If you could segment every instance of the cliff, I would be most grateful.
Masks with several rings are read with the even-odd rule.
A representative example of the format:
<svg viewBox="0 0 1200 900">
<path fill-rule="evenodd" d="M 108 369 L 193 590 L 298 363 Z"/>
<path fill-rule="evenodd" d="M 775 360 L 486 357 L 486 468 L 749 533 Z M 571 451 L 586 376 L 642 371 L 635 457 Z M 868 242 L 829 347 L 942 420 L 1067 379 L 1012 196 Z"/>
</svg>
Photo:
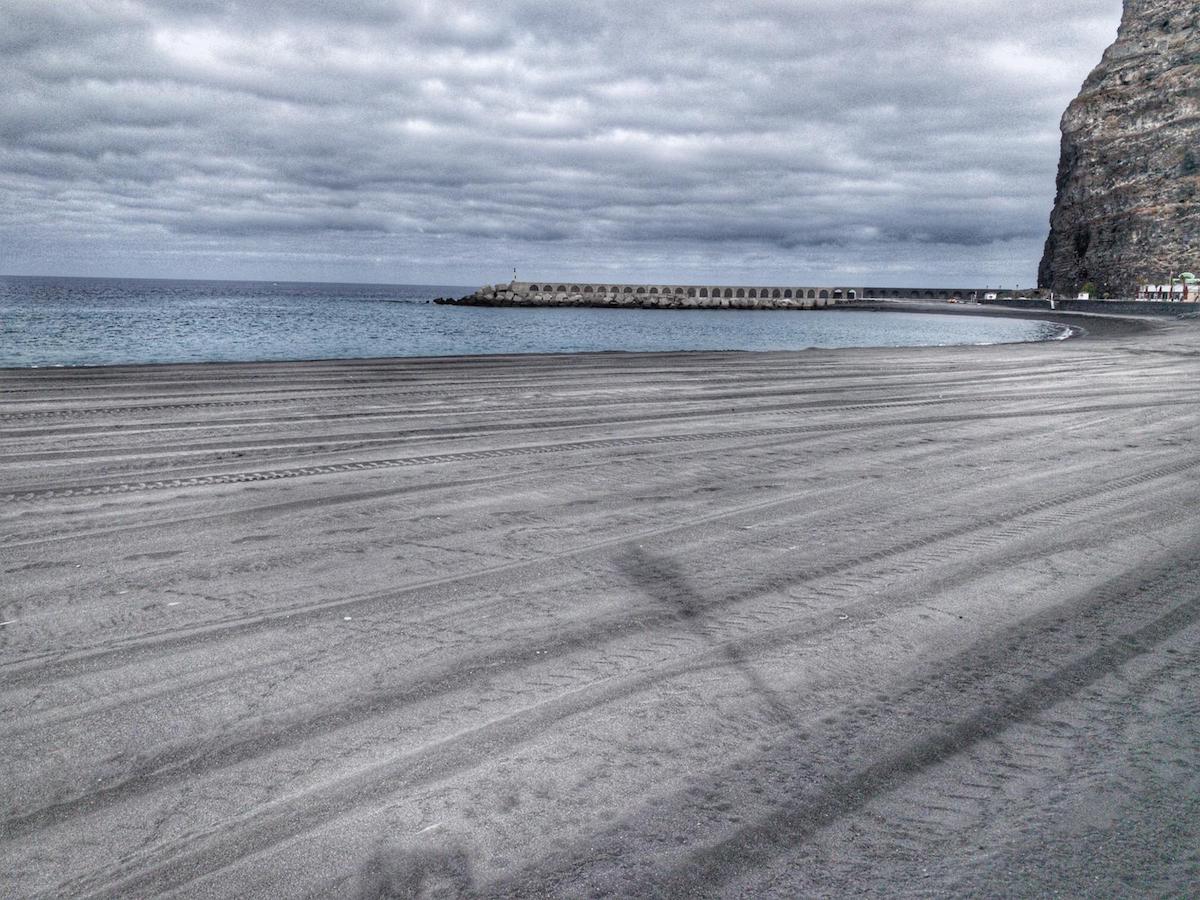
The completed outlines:
<svg viewBox="0 0 1200 900">
<path fill-rule="evenodd" d="M 1061 154 L 1051 228 L 1039 270 L 1039 286 L 1070 293 L 1091 281 L 1102 296 L 1133 296 L 1139 283 L 1162 282 L 1183 270 L 1200 271 L 1200 4 L 1191 0 L 1126 0 L 1118 35 L 1063 116 Z"/>
</svg>

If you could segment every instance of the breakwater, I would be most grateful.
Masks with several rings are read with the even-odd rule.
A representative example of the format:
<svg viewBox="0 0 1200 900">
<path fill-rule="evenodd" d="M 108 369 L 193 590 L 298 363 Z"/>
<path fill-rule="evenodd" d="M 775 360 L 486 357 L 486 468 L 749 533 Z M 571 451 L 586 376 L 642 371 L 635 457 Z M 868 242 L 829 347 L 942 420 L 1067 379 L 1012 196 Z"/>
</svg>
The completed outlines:
<svg viewBox="0 0 1200 900">
<path fill-rule="evenodd" d="M 437 303 L 472 306 L 564 307 L 610 307 L 664 309 L 820 309 L 868 300 L 897 299 L 952 300 L 968 301 L 980 299 L 991 293 L 985 288 L 940 288 L 932 289 L 836 286 L 832 287 L 763 285 L 639 284 L 604 282 L 515 282 L 485 286 L 462 298 L 438 298 Z M 1011 296 L 1011 292 L 997 292 L 1001 298 Z"/>
</svg>

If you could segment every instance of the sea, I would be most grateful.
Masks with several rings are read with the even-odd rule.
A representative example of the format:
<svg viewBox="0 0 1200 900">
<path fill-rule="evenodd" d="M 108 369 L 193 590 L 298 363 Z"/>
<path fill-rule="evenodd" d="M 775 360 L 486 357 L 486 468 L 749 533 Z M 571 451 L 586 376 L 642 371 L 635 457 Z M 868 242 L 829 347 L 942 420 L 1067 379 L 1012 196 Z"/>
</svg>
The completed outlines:
<svg viewBox="0 0 1200 900">
<path fill-rule="evenodd" d="M 434 297 L 463 297 L 475 288 L 461 285 L 364 284 L 0 276 L 0 367 L 49 367 L 200 362 L 333 359 L 607 351 L 766 350 L 821 348 L 975 345 L 1060 339 L 1067 334 L 1062 325 L 1015 319 L 845 310 L 803 311 L 672 311 L 613 309 L 536 309 L 435 306 Z"/>
</svg>

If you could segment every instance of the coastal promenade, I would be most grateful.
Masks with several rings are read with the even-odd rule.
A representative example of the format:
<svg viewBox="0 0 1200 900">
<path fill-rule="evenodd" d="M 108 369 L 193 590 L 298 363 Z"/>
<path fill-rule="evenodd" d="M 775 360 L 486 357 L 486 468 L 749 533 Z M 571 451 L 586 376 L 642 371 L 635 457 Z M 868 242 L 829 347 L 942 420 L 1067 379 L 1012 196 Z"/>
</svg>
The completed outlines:
<svg viewBox="0 0 1200 900">
<path fill-rule="evenodd" d="M 0 895 L 13 897 L 276 896 L 603 896 L 1190 895 L 1200 875 L 1200 706 L 1200 332 L 1195 321 L 1068 317 L 1086 336 L 1040 345 L 777 353 L 615 354 L 0 371 L 0 746 L 5 762 Z"/>
</svg>

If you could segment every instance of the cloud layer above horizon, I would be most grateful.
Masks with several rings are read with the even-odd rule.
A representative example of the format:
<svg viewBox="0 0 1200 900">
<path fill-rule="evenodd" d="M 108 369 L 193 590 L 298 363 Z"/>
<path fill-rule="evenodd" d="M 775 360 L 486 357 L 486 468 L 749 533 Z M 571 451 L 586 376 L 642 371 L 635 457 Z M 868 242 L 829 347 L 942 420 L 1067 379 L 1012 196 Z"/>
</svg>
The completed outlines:
<svg viewBox="0 0 1200 900">
<path fill-rule="evenodd" d="M 386 0 L 260 0 L 7 0 L 0 10 L 0 272 L 474 283 L 506 279 L 517 265 L 523 277 L 734 281 L 780 277 L 866 283 L 1032 282 L 1053 199 L 1061 113 L 1116 32 L 1121 1 L 775 0 L 663 2 L 528 0 L 390 2 Z"/>
</svg>

